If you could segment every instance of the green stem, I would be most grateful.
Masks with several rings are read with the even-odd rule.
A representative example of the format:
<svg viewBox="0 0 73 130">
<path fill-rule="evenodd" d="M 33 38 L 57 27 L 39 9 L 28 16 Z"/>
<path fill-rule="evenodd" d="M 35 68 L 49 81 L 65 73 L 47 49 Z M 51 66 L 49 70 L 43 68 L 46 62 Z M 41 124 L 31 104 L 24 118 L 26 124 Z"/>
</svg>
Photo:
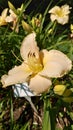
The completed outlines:
<svg viewBox="0 0 73 130">
<path fill-rule="evenodd" d="M 56 32 L 56 28 L 57 22 L 55 21 L 52 28 L 52 34 L 53 38 Z"/>
<path fill-rule="evenodd" d="M 46 100 L 44 100 L 44 112 L 43 123 L 42 130 L 55 130 L 55 124 L 56 112 L 54 108 L 52 108 L 51 103 L 49 98 L 46 98 Z"/>
<path fill-rule="evenodd" d="M 51 106 L 50 101 L 51 100 L 47 99 L 45 100 L 44 101 L 44 112 L 43 123 L 42 130 L 51 130 L 51 125 L 50 116 L 50 112 L 49 114 L 50 111 L 49 110 Z"/>
<path fill-rule="evenodd" d="M 51 22 L 46 29 L 44 38 L 42 42 L 42 44 L 43 46 L 47 37 L 50 37 L 50 34 L 47 32 L 51 29 L 52 29 L 51 36 L 52 34 L 52 39 L 53 39 L 56 32 L 56 20 L 55 22 Z"/>
<path fill-rule="evenodd" d="M 49 50 L 47 49 L 51 50 L 49 49 L 54 49 L 58 46 L 63 44 L 67 44 L 64 42 L 58 42 L 60 43 L 56 43 L 56 44 L 51 46 L 46 49 Z"/>
<path fill-rule="evenodd" d="M 13 130 L 13 106 L 12 99 L 12 95 L 10 95 L 11 99 L 10 97 L 10 103 L 11 107 L 10 111 L 11 121 L 10 130 Z"/>
</svg>

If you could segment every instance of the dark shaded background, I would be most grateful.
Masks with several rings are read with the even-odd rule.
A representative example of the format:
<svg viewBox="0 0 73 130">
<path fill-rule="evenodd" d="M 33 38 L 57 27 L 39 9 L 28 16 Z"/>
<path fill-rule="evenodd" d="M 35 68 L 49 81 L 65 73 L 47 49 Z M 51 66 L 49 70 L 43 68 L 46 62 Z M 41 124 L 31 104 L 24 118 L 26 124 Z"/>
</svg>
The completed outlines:
<svg viewBox="0 0 73 130">
<path fill-rule="evenodd" d="M 28 7 L 26 11 L 28 12 L 26 13 L 30 13 L 31 11 L 35 11 L 36 9 L 36 12 L 40 12 L 43 13 L 47 6 L 50 2 L 50 0 L 32 0 L 32 1 Z M 61 0 L 61 3 L 60 0 L 53 0 L 52 6 L 56 5 L 59 1 L 60 3 L 58 4 L 66 4 L 66 3 L 70 5 L 72 8 L 73 6 L 73 0 Z M 23 3 L 27 3 L 29 1 L 27 0 L 10 0 L 13 4 L 15 7 L 21 7 L 19 6 Z M 8 7 L 8 0 L 0 0 L 0 13 L 4 8 Z"/>
</svg>

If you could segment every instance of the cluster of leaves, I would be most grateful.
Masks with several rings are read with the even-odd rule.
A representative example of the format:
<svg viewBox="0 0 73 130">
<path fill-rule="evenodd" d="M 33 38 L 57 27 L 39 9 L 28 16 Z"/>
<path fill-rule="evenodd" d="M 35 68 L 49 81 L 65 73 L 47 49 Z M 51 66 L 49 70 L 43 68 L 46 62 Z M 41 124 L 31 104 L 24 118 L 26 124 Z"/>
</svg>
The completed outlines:
<svg viewBox="0 0 73 130">
<path fill-rule="evenodd" d="M 1 60 L 0 69 L 0 77 L 4 74 L 8 72 L 13 66 L 17 64 L 18 65 L 20 64 L 20 60 L 18 59 L 21 59 L 20 54 L 20 50 L 21 42 L 26 35 L 31 31 L 33 30 L 35 31 L 37 35 L 36 39 L 40 48 L 40 49 L 45 48 L 48 50 L 52 49 L 56 49 L 61 51 L 64 52 L 73 62 L 73 40 L 70 36 L 71 32 L 70 27 L 71 20 L 67 25 L 63 25 L 65 26 L 59 24 L 50 22 L 48 11 L 49 10 L 52 3 L 53 3 L 52 0 L 46 9 L 43 14 L 38 13 L 33 16 L 33 12 L 32 12 L 28 15 L 24 13 L 25 15 L 25 23 L 23 23 L 23 26 L 20 25 L 18 33 L 14 31 L 11 30 L 9 24 L 5 26 L 1 26 L 0 29 L 0 62 Z M 73 68 L 67 75 L 60 79 L 53 79 L 53 84 L 51 90 L 47 94 L 43 94 L 39 99 L 38 101 L 34 102 L 35 100 L 35 96 L 33 100 L 33 101 L 38 110 L 38 111 L 42 111 L 42 109 L 44 101 L 44 115 L 43 112 L 42 113 L 44 117 L 43 121 L 43 125 L 42 129 L 45 130 L 54 130 L 55 128 L 55 126 L 57 130 L 59 129 L 62 130 L 68 129 L 73 130 L 73 124 L 72 126 L 73 120 L 73 113 L 71 102 L 66 102 L 68 101 L 67 99 L 65 103 L 62 99 L 62 94 L 61 96 L 54 94 L 53 89 L 53 87 L 57 84 L 63 84 L 67 86 L 67 89 L 69 89 L 73 91 Z M 0 129 L 3 130 L 11 129 L 12 130 L 25 130 L 36 129 L 40 130 L 42 128 L 36 124 L 34 124 L 31 119 L 33 114 L 28 114 L 32 111 L 29 105 L 28 109 L 22 109 L 26 106 L 28 106 L 28 103 L 23 99 L 15 99 L 13 96 L 12 89 L 10 88 L 2 89 L 2 84 L 0 84 L 1 88 L 0 86 L 0 114 L 1 112 L 0 118 L 1 122 L 0 123 Z M 14 110 L 17 114 L 19 111 L 20 115 L 14 122 L 13 115 L 14 117 Z M 22 113 L 24 113 L 24 117 L 26 117 L 26 115 L 28 119 L 27 119 L 26 118 L 27 122 L 22 120 L 24 119 Z M 26 8 L 28 4 L 24 6 L 24 10 Z M 51 29 L 54 30 L 52 34 L 51 33 Z M 55 122 L 57 122 L 58 128 L 57 127 Z M 31 110 L 28 112 L 29 108 Z M 11 114 L 8 116 L 9 112 Z M 66 121 L 66 123 L 64 119 L 68 120 Z M 73 93 L 72 94 L 71 96 L 73 97 Z M 19 105 L 18 102 L 21 102 Z M 42 106 L 41 103 L 38 102 L 42 102 Z M 30 115 L 29 119 L 28 115 Z M 32 127 L 30 127 L 31 125 L 32 123 Z M 10 125 L 7 124 L 11 123 L 10 124 Z M 25 101 L 25 105 L 24 103 Z M 15 110 L 14 108 L 15 106 Z M 21 109 L 21 113 L 20 111 Z M 62 126 L 61 124 L 62 122 Z"/>
</svg>

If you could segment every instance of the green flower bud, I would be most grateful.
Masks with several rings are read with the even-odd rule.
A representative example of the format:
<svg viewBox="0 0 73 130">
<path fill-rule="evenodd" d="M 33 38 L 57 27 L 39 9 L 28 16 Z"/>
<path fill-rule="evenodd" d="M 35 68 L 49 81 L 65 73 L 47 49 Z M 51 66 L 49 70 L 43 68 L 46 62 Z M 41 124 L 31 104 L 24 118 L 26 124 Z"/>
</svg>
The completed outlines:
<svg viewBox="0 0 73 130">
<path fill-rule="evenodd" d="M 17 11 L 13 5 L 10 1 L 8 1 L 8 5 L 11 10 L 16 14 L 17 14 Z"/>
<path fill-rule="evenodd" d="M 65 97 L 61 99 L 63 100 L 63 101 L 68 103 L 72 103 L 73 101 L 73 97 Z"/>
<path fill-rule="evenodd" d="M 33 30 L 31 26 L 24 21 L 22 19 L 22 25 L 23 29 L 24 29 L 29 33 L 31 33 Z"/>
</svg>

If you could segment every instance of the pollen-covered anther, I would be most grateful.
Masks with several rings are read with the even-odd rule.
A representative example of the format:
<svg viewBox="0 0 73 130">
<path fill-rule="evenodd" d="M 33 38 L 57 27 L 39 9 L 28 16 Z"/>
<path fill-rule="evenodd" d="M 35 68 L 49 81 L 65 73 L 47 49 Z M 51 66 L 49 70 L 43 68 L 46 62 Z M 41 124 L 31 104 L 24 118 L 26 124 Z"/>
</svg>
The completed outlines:
<svg viewBox="0 0 73 130">
<path fill-rule="evenodd" d="M 27 62 L 30 69 L 35 73 L 38 73 L 41 69 L 42 71 L 42 65 L 40 61 L 40 60 L 39 56 L 37 59 L 35 52 L 32 53 L 31 50 L 28 54 L 28 58 Z"/>
<path fill-rule="evenodd" d="M 31 50 L 28 54 L 28 58 L 31 57 L 36 57 L 35 52 L 32 53 Z"/>
</svg>

